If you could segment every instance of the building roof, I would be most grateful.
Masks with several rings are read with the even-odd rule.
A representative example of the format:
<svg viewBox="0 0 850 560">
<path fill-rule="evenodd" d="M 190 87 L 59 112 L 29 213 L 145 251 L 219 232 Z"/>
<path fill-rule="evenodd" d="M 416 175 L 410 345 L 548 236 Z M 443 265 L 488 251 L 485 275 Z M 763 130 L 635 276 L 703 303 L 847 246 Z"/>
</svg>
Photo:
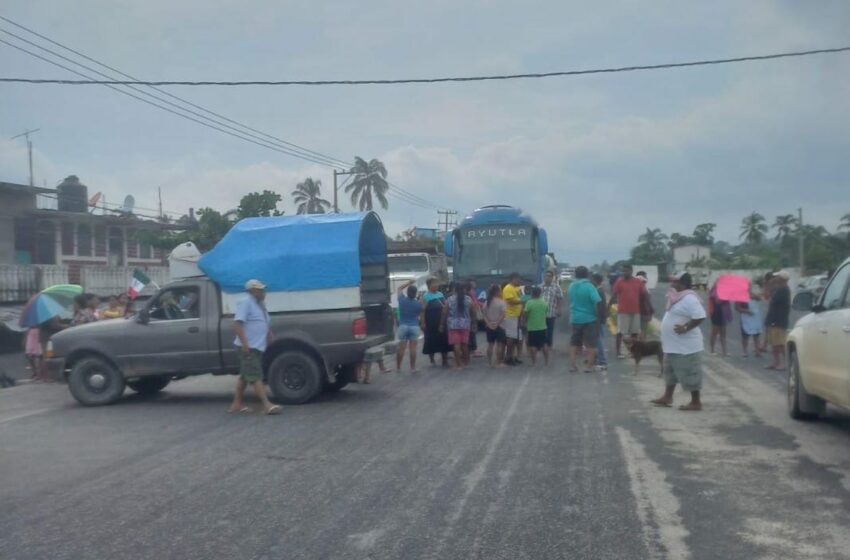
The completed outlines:
<svg viewBox="0 0 850 560">
<path fill-rule="evenodd" d="M 20 184 L 4 182 L 0 181 L 0 191 L 5 191 L 26 194 L 57 194 L 56 190 Z"/>
<path fill-rule="evenodd" d="M 74 212 L 45 209 L 37 209 L 27 211 L 27 215 L 37 218 L 47 218 L 71 220 L 84 219 L 109 225 L 142 227 L 153 229 L 162 229 L 181 230 L 188 229 L 184 226 L 171 223 L 164 223 L 151 220 L 144 220 L 135 216 L 119 215 L 97 215 L 80 212 Z"/>
</svg>

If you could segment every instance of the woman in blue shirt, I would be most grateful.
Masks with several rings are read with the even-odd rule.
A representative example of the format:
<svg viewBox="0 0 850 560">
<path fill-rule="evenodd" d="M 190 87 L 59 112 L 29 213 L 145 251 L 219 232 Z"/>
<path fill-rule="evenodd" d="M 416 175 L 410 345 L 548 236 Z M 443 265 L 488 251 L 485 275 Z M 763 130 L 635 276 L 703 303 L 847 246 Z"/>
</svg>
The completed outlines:
<svg viewBox="0 0 850 560">
<path fill-rule="evenodd" d="M 416 299 L 417 291 L 414 279 L 399 287 L 398 294 L 399 318 L 398 336 L 399 344 L 396 360 L 397 364 L 397 371 L 401 372 L 402 362 L 406 348 L 409 348 L 409 358 L 411 373 L 417 372 L 416 365 L 416 353 L 418 340 L 421 334 L 420 322 L 423 306 L 421 302 Z"/>
</svg>

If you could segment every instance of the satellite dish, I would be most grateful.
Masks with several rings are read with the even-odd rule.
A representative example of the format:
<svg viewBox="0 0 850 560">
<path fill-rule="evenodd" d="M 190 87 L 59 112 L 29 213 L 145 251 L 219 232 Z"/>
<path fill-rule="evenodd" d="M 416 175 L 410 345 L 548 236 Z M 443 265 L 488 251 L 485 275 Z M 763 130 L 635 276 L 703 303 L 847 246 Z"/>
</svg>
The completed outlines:
<svg viewBox="0 0 850 560">
<path fill-rule="evenodd" d="M 127 195 L 124 200 L 123 205 L 119 211 L 125 214 L 132 214 L 135 204 L 135 198 L 131 195 Z"/>
</svg>

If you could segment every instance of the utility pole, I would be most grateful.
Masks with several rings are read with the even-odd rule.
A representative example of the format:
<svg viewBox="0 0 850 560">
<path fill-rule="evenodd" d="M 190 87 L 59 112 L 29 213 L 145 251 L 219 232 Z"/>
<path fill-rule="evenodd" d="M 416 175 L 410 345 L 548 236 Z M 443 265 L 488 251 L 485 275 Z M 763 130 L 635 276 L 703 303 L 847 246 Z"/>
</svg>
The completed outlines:
<svg viewBox="0 0 850 560">
<path fill-rule="evenodd" d="M 437 212 L 444 219 L 440 220 L 438 217 L 438 230 L 441 225 L 444 227 L 444 232 L 448 232 L 450 225 L 454 225 L 457 223 L 453 220 L 451 223 L 448 217 L 452 216 L 452 217 L 457 215 L 457 211 L 442 210 Z"/>
<path fill-rule="evenodd" d="M 158 206 L 159 220 L 162 221 L 163 219 L 162 199 L 161 192 L 161 187 L 162 186 L 158 187 Z"/>
<path fill-rule="evenodd" d="M 334 213 L 339 213 L 338 200 L 338 192 L 337 177 L 341 175 L 352 175 L 354 172 L 341 171 L 334 169 L 333 172 L 333 201 Z"/>
<path fill-rule="evenodd" d="M 802 207 L 798 208 L 798 209 L 799 247 L 799 256 L 800 274 L 802 277 L 805 273 L 804 248 L 804 237 L 803 222 L 803 218 Z"/>
<path fill-rule="evenodd" d="M 28 130 L 18 135 L 12 137 L 11 139 L 15 139 L 24 136 L 26 137 L 28 152 L 29 174 L 29 186 L 33 187 L 34 185 L 33 165 L 32 156 L 32 143 L 29 135 L 39 131 L 41 129 L 31 129 L 33 130 Z"/>
</svg>

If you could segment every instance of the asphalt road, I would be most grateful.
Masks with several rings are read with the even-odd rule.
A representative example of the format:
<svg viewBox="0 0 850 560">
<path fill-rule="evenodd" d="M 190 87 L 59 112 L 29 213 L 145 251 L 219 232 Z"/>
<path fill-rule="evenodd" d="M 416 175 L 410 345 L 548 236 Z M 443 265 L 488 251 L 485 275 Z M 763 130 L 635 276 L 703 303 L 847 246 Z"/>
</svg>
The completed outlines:
<svg viewBox="0 0 850 560">
<path fill-rule="evenodd" d="M 647 363 L 636 377 L 629 362 L 615 360 L 607 373 L 566 374 L 565 335 L 561 335 L 556 363 L 548 370 L 523 367 L 493 371 L 478 365 L 462 373 L 425 368 L 420 374 L 376 374 L 372 385 L 351 387 L 309 405 L 288 408 L 278 417 L 225 414 L 234 379 L 205 376 L 174 383 L 159 397 L 144 399 L 130 393 L 117 405 L 100 408 L 77 407 L 63 385 L 26 385 L 0 391 L 0 559 L 13 560 L 118 558 L 363 559 L 527 559 L 850 558 L 850 414 L 832 409 L 820 423 L 796 423 L 785 414 L 781 376 L 748 359 L 707 357 L 703 413 L 653 408 L 647 402 L 661 391 L 656 364 Z"/>
</svg>

